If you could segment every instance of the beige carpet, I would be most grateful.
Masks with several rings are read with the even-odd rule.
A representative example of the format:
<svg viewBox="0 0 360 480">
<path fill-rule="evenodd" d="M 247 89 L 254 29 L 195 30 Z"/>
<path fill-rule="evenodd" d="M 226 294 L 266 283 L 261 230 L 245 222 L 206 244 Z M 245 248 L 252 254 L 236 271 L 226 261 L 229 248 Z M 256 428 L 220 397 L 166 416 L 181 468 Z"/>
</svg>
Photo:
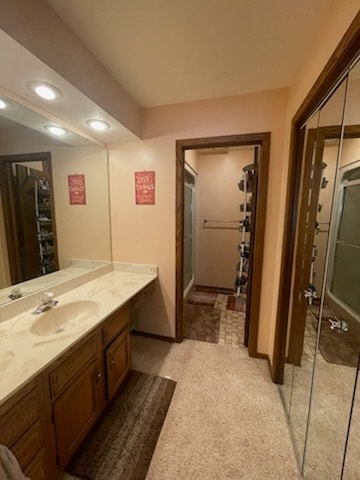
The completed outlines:
<svg viewBox="0 0 360 480">
<path fill-rule="evenodd" d="M 186 340 L 179 345 L 140 337 L 133 337 L 133 369 L 164 376 L 169 376 L 178 383 L 148 471 L 147 480 L 186 480 L 190 479 L 209 480 L 272 480 L 287 480 L 300 479 L 297 468 L 285 416 L 276 385 L 271 382 L 266 361 L 249 358 L 245 349 Z"/>
<path fill-rule="evenodd" d="M 276 385 L 271 382 L 266 360 L 249 359 L 246 349 L 189 340 L 176 344 L 140 337 L 132 337 L 133 357 L 132 368 L 165 377 L 169 376 L 178 382 L 145 480 L 300 480 L 284 412 Z"/>
<path fill-rule="evenodd" d="M 341 469 L 356 370 L 351 367 L 329 363 L 318 353 L 314 387 L 312 401 L 312 413 L 310 419 L 304 475 L 304 480 L 339 480 L 341 473 Z M 304 447 L 312 374 L 316 337 L 315 331 L 312 325 L 313 317 L 310 313 L 307 319 L 304 341 L 304 351 L 301 368 L 286 364 L 285 384 L 280 388 L 283 392 L 287 408 L 291 405 L 290 413 L 292 432 L 300 458 L 302 459 Z M 343 480 L 360 480 L 359 450 L 360 434 L 360 387 L 358 383 L 358 393 L 353 415 L 350 433 L 347 457 Z"/>
</svg>

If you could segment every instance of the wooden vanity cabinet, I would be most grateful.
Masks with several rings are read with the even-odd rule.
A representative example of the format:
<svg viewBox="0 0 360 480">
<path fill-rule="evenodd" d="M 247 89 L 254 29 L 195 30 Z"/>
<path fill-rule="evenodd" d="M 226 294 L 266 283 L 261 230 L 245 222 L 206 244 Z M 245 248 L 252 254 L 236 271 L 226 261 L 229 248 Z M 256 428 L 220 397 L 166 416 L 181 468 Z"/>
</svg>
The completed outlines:
<svg viewBox="0 0 360 480">
<path fill-rule="evenodd" d="M 109 402 L 112 399 L 130 369 L 131 358 L 130 355 L 130 333 L 129 329 L 130 315 L 130 305 L 128 303 L 110 316 L 105 322 L 102 329 L 103 345 L 105 349 L 105 364 L 107 380 L 107 396 Z"/>
<path fill-rule="evenodd" d="M 104 371 L 102 352 L 99 336 L 95 333 L 89 336 L 77 346 L 75 351 L 67 353 L 60 359 L 60 363 L 49 373 L 49 381 L 51 393 L 53 397 L 53 417 L 57 446 L 57 459 L 60 469 L 64 468 L 88 433 L 105 406 L 106 402 Z"/>
<path fill-rule="evenodd" d="M 129 320 L 132 302 L 128 303 L 112 314 L 84 338 L 51 363 L 51 365 L 0 407 L 0 442 L 10 448 L 18 460 L 23 471 L 32 480 L 59 480 L 62 472 L 108 403 L 114 396 L 130 369 L 131 361 Z"/>
<path fill-rule="evenodd" d="M 117 391 L 130 369 L 130 365 L 131 361 L 130 356 L 130 337 L 129 328 L 127 327 L 111 344 L 106 350 L 106 360 L 107 382 L 107 388 L 108 400 L 110 401 Z"/>
<path fill-rule="evenodd" d="M 48 447 L 45 436 L 44 429 L 45 420 L 44 416 L 45 410 L 42 404 L 43 395 L 41 379 L 37 378 L 29 383 L 0 407 L 0 444 L 4 444 L 10 449 L 17 459 L 22 470 L 33 480 L 44 480 L 52 477 L 51 476 L 48 460 L 51 453 L 47 451 Z"/>
<path fill-rule="evenodd" d="M 59 467 L 63 470 L 89 432 L 108 402 L 114 395 L 124 379 L 130 368 L 129 308 L 127 303 L 103 322 L 98 328 L 59 359 L 48 374 L 50 390 L 53 406 L 53 418 L 57 447 L 57 460 Z"/>
<path fill-rule="evenodd" d="M 142 304 L 144 300 L 154 292 L 155 288 L 155 280 L 146 286 L 138 293 L 131 299 L 131 311 L 135 310 Z"/>
</svg>

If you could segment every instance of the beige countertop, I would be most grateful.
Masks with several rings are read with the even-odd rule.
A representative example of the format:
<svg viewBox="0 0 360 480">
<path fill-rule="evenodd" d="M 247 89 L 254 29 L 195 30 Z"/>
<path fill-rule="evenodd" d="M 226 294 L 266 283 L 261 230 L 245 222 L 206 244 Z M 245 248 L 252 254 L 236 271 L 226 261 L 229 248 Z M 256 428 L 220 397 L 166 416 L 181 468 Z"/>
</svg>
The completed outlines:
<svg viewBox="0 0 360 480">
<path fill-rule="evenodd" d="M 54 297 L 59 301 L 58 305 L 47 311 L 38 315 L 32 315 L 33 308 L 7 320 L 0 322 L 0 405 L 27 382 L 38 374 L 68 349 L 98 325 L 113 312 L 127 302 L 147 285 L 157 278 L 157 268 L 150 266 L 134 266 L 130 264 L 114 264 L 114 270 L 60 295 Z M 65 306 L 72 303 L 85 300 L 93 302 L 91 311 L 87 312 L 80 322 L 61 332 L 53 335 L 43 336 L 33 334 L 31 330 L 34 323 L 51 311 Z"/>
</svg>

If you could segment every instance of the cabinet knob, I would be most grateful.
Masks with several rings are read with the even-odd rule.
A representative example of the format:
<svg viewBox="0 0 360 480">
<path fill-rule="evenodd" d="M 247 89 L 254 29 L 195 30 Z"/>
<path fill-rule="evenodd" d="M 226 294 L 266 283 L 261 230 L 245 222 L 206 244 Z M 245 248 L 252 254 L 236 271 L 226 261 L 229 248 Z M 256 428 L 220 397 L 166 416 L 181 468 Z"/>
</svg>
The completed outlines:
<svg viewBox="0 0 360 480">
<path fill-rule="evenodd" d="M 111 361 L 111 366 L 114 366 L 115 365 L 115 361 L 114 357 Z"/>
<path fill-rule="evenodd" d="M 96 375 L 96 382 L 98 383 L 102 377 L 102 373 L 101 372 L 97 372 Z"/>
</svg>

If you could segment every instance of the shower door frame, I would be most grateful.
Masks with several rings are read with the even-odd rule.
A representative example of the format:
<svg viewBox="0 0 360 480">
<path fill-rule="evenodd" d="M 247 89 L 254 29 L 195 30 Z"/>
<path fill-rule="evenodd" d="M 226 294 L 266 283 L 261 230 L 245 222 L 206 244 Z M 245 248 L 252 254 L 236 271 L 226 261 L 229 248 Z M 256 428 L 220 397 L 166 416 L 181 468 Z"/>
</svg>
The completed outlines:
<svg viewBox="0 0 360 480">
<path fill-rule="evenodd" d="M 185 169 L 192 176 L 194 180 L 194 184 L 189 184 L 184 181 L 184 189 L 189 188 L 192 192 L 192 209 L 191 218 L 192 228 L 191 243 L 192 241 L 191 250 L 191 277 L 187 285 L 184 285 L 184 298 L 185 296 L 185 290 L 189 288 L 191 289 L 192 282 L 194 281 L 194 272 L 195 256 L 194 252 L 195 230 L 195 222 L 194 209 L 196 190 L 196 174 L 188 164 L 186 164 Z M 184 213 L 185 216 L 185 210 Z M 185 238 L 184 241 L 185 244 Z M 185 208 L 185 203 L 184 206 Z"/>
<path fill-rule="evenodd" d="M 298 208 L 300 199 L 301 171 L 304 143 L 304 132 L 302 127 L 318 107 L 351 65 L 359 54 L 360 36 L 360 11 L 356 16 L 310 91 L 293 118 L 291 127 L 290 154 L 286 198 L 285 223 L 282 243 L 283 247 L 281 262 L 279 293 L 274 342 L 273 359 L 271 370 L 272 379 L 275 383 L 282 384 L 284 380 L 284 373 L 290 299 L 292 295 L 292 269 L 296 243 Z"/>
<path fill-rule="evenodd" d="M 335 313 L 336 314 L 340 307 L 346 313 L 342 312 L 341 316 L 344 320 L 348 321 L 349 318 L 354 321 L 358 321 L 359 314 L 342 300 L 333 293 L 331 289 L 331 281 L 333 274 L 336 246 L 336 239 L 342 215 L 345 190 L 347 187 L 360 184 L 360 179 L 350 181 L 345 187 L 343 184 L 343 178 L 347 172 L 360 167 L 360 160 L 356 160 L 338 169 L 340 174 L 337 182 L 335 194 L 335 205 L 337 205 L 337 210 L 334 215 L 334 221 L 329 234 L 330 241 L 328 274 L 325 286 L 325 293 L 330 305 Z M 345 134 L 343 139 L 360 138 L 360 125 L 358 125 L 356 135 L 347 136 Z"/>
<path fill-rule="evenodd" d="M 256 209 L 254 227 L 254 232 L 253 264 L 249 281 L 249 290 L 251 294 L 249 298 L 250 303 L 245 325 L 245 344 L 248 348 L 249 356 L 268 359 L 268 355 L 258 352 L 259 311 L 260 307 L 264 239 L 265 233 L 266 206 L 271 132 L 262 132 L 260 133 L 245 134 L 176 140 L 176 341 L 180 343 L 183 339 L 183 260 L 184 256 L 183 245 L 184 223 L 184 177 L 185 151 L 204 148 L 212 148 L 242 146 L 260 146 L 260 152 L 258 166 L 258 181 L 256 197 L 254 204 Z"/>
</svg>

